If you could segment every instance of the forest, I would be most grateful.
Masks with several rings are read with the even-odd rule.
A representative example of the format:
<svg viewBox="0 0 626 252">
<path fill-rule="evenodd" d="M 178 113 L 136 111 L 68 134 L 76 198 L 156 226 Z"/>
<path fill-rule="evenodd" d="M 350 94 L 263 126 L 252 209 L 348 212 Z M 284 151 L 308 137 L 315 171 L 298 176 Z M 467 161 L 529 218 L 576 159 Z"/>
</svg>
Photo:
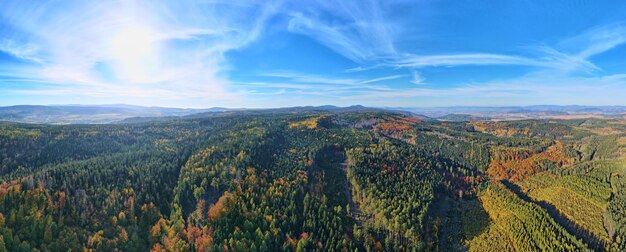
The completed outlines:
<svg viewBox="0 0 626 252">
<path fill-rule="evenodd" d="M 0 122 L 0 251 L 626 251 L 626 121 L 615 119 L 599 119 L 492 121 L 449 121 L 427 120 L 405 113 L 373 109 L 295 109 L 223 112 L 159 120 L 135 119 L 115 123 L 54 125 Z"/>
</svg>

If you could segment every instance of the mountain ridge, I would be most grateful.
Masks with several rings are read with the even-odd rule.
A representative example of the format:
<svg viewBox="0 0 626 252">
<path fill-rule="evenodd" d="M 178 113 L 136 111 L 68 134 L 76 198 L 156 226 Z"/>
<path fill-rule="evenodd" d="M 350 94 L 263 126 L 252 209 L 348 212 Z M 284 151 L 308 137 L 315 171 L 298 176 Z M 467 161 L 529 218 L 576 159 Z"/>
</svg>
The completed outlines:
<svg viewBox="0 0 626 252">
<path fill-rule="evenodd" d="M 353 105 L 344 107 L 332 105 L 283 107 L 277 108 L 231 108 L 221 107 L 199 108 L 182 108 L 151 106 L 144 106 L 125 104 L 106 104 L 94 105 L 72 104 L 63 104 L 61 105 L 17 105 L 0 107 L 0 121 L 47 124 L 101 124 L 119 122 L 134 122 L 160 120 L 182 117 L 197 117 L 212 116 L 212 113 L 258 111 L 276 112 L 295 111 L 325 111 L 387 110 L 399 112 L 409 116 L 424 119 L 435 119 L 445 121 L 473 121 L 496 120 L 555 119 L 595 118 L 624 118 L 626 114 L 626 106 L 617 105 L 613 106 L 557 105 L 507 106 L 462 106 L 440 107 L 371 107 L 360 105 Z"/>
</svg>

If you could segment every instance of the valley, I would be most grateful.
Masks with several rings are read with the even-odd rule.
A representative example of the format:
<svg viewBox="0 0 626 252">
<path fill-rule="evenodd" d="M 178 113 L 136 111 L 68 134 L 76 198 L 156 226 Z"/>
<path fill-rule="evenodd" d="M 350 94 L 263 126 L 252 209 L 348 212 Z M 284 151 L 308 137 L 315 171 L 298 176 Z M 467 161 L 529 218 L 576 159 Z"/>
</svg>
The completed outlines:
<svg viewBox="0 0 626 252">
<path fill-rule="evenodd" d="M 512 251 L 624 251 L 626 229 L 626 123 L 618 119 L 599 119 L 488 121 L 443 121 L 415 118 L 405 113 L 375 109 L 300 108 L 275 110 L 216 112 L 203 115 L 107 124 L 59 125 L 0 122 L 0 251 L 114 251 Z"/>
</svg>

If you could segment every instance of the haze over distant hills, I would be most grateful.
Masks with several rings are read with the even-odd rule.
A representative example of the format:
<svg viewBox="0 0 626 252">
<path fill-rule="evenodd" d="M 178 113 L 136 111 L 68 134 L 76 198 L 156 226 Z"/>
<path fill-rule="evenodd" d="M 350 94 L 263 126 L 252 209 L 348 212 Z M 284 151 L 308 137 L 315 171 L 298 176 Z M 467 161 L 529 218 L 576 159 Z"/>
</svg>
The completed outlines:
<svg viewBox="0 0 626 252">
<path fill-rule="evenodd" d="M 108 123 L 118 121 L 132 117 L 153 117 L 182 116 L 197 113 L 213 111 L 224 111 L 228 109 L 222 108 L 194 109 L 173 108 L 159 107 L 147 107 L 119 104 L 111 105 L 53 105 L 49 106 L 31 105 L 20 105 L 16 106 L 0 107 L 0 121 L 7 121 L 27 123 L 71 124 L 84 123 Z"/>
<path fill-rule="evenodd" d="M 454 121 L 500 120 L 550 119 L 565 119 L 588 118 L 623 118 L 626 114 L 626 106 L 593 106 L 571 105 L 559 106 L 561 105 L 537 105 L 533 106 L 514 106 L 492 107 L 467 106 L 445 107 L 417 108 L 388 108 L 388 109 L 409 111 L 410 112 L 423 115 L 441 120 Z"/>
<path fill-rule="evenodd" d="M 217 112 L 227 112 L 238 111 L 242 113 L 246 111 L 258 111 L 262 110 L 273 111 L 291 110 L 300 112 L 311 110 L 361 110 L 380 109 L 410 112 L 411 116 L 435 119 L 443 121 L 468 121 L 501 120 L 549 119 L 602 118 L 624 118 L 626 114 L 626 106 L 590 106 L 570 105 L 566 106 L 548 105 L 525 106 L 487 107 L 438 107 L 422 108 L 400 107 L 371 108 L 358 105 L 346 107 L 339 107 L 331 105 L 315 106 L 307 106 L 267 109 L 224 108 L 216 107 L 201 109 L 158 107 L 149 107 L 121 104 L 113 104 L 109 105 L 52 105 L 48 106 L 36 105 L 23 105 L 0 107 L 0 121 L 7 121 L 25 123 L 63 124 L 97 124 L 117 122 L 134 122 L 150 120 L 162 120 L 174 117 L 205 117 Z"/>
<path fill-rule="evenodd" d="M 367 110 L 372 109 L 357 105 L 346 107 L 338 107 L 330 105 L 318 106 L 304 106 L 284 108 L 264 109 L 228 108 L 217 107 L 196 109 L 188 108 L 149 107 L 121 104 L 112 104 L 110 105 L 22 105 L 0 107 L 0 121 L 5 121 L 25 123 L 60 124 L 98 124 L 118 122 L 137 122 L 149 120 L 163 120 L 176 117 L 206 117 L 211 116 L 215 113 L 224 112 L 240 111 L 242 113 L 249 111 L 258 111 L 263 110 L 270 111 L 279 111 L 290 110 L 297 112 L 328 110 Z"/>
</svg>

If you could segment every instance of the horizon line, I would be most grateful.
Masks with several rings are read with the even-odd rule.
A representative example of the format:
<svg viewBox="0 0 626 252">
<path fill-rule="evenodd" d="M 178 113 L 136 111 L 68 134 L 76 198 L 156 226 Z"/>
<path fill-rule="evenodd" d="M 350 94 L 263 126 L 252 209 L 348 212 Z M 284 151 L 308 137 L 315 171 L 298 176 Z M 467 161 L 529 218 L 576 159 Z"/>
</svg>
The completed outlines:
<svg viewBox="0 0 626 252">
<path fill-rule="evenodd" d="M 117 107 L 126 106 L 130 107 L 153 108 L 180 109 L 197 110 L 223 108 L 221 109 L 244 110 L 273 109 L 295 108 L 304 107 L 322 107 L 331 106 L 339 108 L 346 108 L 359 106 L 367 108 L 390 109 L 406 108 L 417 109 L 457 108 L 516 108 L 549 106 L 560 107 L 626 107 L 626 105 L 595 105 L 573 104 L 567 104 L 563 105 L 557 104 L 544 104 L 522 105 L 495 105 L 491 106 L 479 105 L 460 105 L 438 106 L 372 106 L 360 104 L 354 104 L 345 106 L 329 104 L 313 105 L 300 105 L 292 106 L 270 107 L 231 107 L 223 106 L 201 107 L 188 107 L 166 106 L 139 105 L 135 104 L 118 103 L 114 103 L 110 104 L 24 104 L 4 105 L 0 105 L 0 108 L 16 107 L 23 106 L 57 107 Z"/>
</svg>

